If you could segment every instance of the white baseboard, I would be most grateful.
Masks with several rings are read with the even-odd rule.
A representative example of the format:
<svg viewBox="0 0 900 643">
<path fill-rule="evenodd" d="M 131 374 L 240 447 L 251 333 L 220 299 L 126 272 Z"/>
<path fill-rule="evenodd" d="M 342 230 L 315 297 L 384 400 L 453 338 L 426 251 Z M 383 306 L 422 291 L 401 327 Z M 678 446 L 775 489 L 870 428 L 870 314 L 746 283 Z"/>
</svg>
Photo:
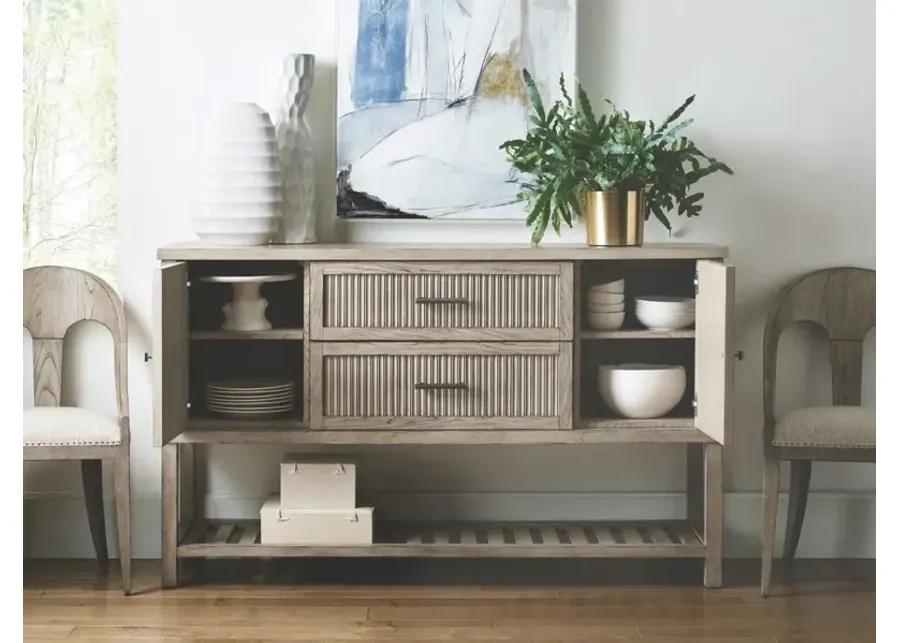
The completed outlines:
<svg viewBox="0 0 900 643">
<path fill-rule="evenodd" d="M 599 517 L 610 519 L 671 518 L 684 515 L 684 494 L 675 492 L 645 493 L 536 493 L 484 492 L 480 493 L 382 493 L 373 498 L 377 516 L 390 519 L 499 520 L 588 520 Z M 812 492 L 809 497 L 798 556 L 812 558 L 873 558 L 875 554 L 875 492 Z M 83 499 L 76 494 L 27 494 L 25 500 L 25 556 L 35 558 L 90 558 L 94 556 L 89 534 Z M 738 558 L 759 556 L 761 497 L 757 492 L 730 492 L 725 495 L 725 556 Z M 158 558 L 160 550 L 160 502 L 158 497 L 134 497 L 133 502 L 133 551 L 136 558 Z M 264 498 L 206 496 L 206 514 L 211 517 L 249 518 L 257 515 Z M 116 556 L 114 508 L 108 498 L 106 512 L 110 556 Z M 782 541 L 787 502 L 786 495 L 781 495 L 778 542 Z"/>
</svg>

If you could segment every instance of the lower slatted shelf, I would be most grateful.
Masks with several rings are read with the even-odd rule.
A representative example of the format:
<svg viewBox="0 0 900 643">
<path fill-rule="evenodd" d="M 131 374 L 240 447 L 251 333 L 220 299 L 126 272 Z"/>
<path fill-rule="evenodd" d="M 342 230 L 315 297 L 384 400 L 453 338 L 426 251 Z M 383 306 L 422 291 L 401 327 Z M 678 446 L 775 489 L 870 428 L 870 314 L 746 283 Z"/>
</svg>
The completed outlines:
<svg viewBox="0 0 900 643">
<path fill-rule="evenodd" d="M 187 534 L 178 548 L 178 557 L 214 558 L 338 556 L 359 557 L 509 557 L 516 558 L 591 557 L 702 557 L 706 554 L 703 541 L 687 522 L 682 520 L 581 522 L 407 523 L 385 523 L 376 528 L 376 542 L 370 545 L 265 545 L 259 543 L 259 521 L 219 521 L 198 522 Z"/>
</svg>

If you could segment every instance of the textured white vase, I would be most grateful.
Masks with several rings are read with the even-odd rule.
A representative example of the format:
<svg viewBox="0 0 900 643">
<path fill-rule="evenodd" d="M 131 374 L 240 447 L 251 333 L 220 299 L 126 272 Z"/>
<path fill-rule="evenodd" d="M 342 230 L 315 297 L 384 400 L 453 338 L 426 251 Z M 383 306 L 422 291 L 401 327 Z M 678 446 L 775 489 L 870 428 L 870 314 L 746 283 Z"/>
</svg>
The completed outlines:
<svg viewBox="0 0 900 643">
<path fill-rule="evenodd" d="M 279 235 L 283 211 L 282 179 L 279 165 L 278 148 L 275 128 L 268 114 L 254 103 L 234 103 L 225 106 L 214 115 L 208 125 L 203 154 L 196 167 L 194 193 L 191 214 L 193 231 L 204 241 L 224 245 L 262 245 L 268 243 Z"/>
<path fill-rule="evenodd" d="M 312 137 L 304 114 L 311 94 L 314 75 L 315 57 L 310 54 L 290 54 L 285 58 L 282 81 L 284 88 L 281 116 L 277 128 L 277 136 L 283 185 L 284 212 L 281 239 L 284 243 L 314 243 L 316 239 L 315 218 L 315 181 Z"/>
</svg>

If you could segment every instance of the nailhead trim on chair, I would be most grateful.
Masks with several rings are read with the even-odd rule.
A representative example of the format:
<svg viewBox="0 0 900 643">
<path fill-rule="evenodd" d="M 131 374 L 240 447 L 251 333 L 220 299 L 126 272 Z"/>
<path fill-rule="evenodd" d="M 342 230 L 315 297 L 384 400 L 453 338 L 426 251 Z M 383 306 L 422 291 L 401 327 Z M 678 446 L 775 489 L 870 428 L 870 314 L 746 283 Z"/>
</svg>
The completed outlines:
<svg viewBox="0 0 900 643">
<path fill-rule="evenodd" d="M 24 445 L 28 447 L 33 446 L 117 446 L 121 445 L 121 441 L 72 441 L 68 442 L 25 442 Z"/>
<path fill-rule="evenodd" d="M 854 444 L 842 443 L 838 444 L 832 443 L 812 443 L 808 442 L 800 443 L 793 443 L 773 441 L 773 445 L 777 447 L 813 447 L 818 448 L 822 447 L 827 448 L 853 448 L 866 449 L 875 448 L 875 444 Z"/>
</svg>

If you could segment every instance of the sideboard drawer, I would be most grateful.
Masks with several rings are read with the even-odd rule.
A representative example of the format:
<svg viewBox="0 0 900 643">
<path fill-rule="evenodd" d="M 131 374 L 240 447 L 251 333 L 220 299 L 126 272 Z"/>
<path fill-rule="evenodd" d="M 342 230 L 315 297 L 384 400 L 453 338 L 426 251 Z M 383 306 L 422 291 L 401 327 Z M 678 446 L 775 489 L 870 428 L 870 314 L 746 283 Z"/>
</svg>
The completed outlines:
<svg viewBox="0 0 900 643">
<path fill-rule="evenodd" d="M 403 262 L 341 263 L 322 262 L 311 264 L 310 333 L 315 340 L 496 340 L 555 341 L 572 339 L 572 307 L 572 264 L 567 262 Z"/>
<path fill-rule="evenodd" d="M 312 342 L 310 349 L 311 371 L 311 427 L 315 429 L 544 429 L 571 428 L 572 372 L 572 346 L 569 342 L 554 343 L 486 342 L 482 343 L 378 342 Z"/>
</svg>

